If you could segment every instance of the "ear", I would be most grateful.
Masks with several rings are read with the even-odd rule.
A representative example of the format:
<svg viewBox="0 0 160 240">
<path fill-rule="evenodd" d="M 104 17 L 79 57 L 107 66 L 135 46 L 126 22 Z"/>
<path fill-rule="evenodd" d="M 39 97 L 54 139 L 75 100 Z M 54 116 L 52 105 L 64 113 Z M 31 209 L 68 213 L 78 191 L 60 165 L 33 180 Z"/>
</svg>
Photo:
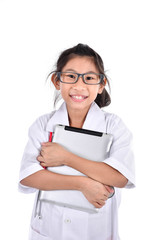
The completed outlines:
<svg viewBox="0 0 160 240">
<path fill-rule="evenodd" d="M 106 78 L 102 81 L 104 81 L 104 83 L 99 85 L 99 89 L 98 92 L 100 95 L 103 91 L 103 89 L 104 89 L 107 82 Z"/>
<path fill-rule="evenodd" d="M 51 76 L 51 80 L 57 90 L 60 90 L 60 83 L 59 79 L 58 79 L 56 74 L 54 74 Z"/>
</svg>

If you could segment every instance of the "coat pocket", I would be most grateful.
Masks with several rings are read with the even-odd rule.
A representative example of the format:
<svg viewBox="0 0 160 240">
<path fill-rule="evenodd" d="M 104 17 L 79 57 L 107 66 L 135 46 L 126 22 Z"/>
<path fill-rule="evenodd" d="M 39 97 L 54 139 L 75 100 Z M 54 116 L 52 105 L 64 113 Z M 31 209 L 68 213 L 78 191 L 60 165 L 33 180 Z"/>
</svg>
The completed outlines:
<svg viewBox="0 0 160 240">
<path fill-rule="evenodd" d="M 43 235 L 39 233 L 31 228 L 30 227 L 30 231 L 29 240 L 53 240 L 51 238 Z"/>
</svg>

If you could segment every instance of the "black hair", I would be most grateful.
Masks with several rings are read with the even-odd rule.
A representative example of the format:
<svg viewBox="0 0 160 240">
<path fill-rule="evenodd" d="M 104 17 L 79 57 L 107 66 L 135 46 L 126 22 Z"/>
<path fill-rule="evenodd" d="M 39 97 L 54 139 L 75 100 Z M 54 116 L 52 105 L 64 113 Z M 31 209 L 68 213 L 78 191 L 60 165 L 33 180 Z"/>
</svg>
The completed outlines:
<svg viewBox="0 0 160 240">
<path fill-rule="evenodd" d="M 71 48 L 67 49 L 61 53 L 58 59 L 56 64 L 56 68 L 55 72 L 61 72 L 63 68 L 67 63 L 68 61 L 77 55 L 80 56 L 87 56 L 92 58 L 94 62 L 95 65 L 99 71 L 99 73 L 104 75 L 107 81 L 109 88 L 110 90 L 110 86 L 108 78 L 105 73 L 104 66 L 102 59 L 98 53 L 97 53 L 91 48 L 87 45 L 79 43 L 79 44 Z M 111 103 L 111 99 L 110 96 L 105 88 L 104 88 L 101 94 L 98 94 L 95 100 L 95 101 L 98 105 L 101 108 L 107 106 Z M 105 84 L 104 80 L 101 84 Z M 55 99 L 55 103 L 57 100 L 58 99 Z M 50 75 L 52 72 L 49 74 Z"/>
</svg>

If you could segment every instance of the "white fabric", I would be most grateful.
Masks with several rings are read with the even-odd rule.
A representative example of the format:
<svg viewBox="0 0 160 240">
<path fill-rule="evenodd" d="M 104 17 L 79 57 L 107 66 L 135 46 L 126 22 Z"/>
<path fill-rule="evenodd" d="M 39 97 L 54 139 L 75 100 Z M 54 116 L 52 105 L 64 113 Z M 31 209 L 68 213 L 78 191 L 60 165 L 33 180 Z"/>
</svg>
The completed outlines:
<svg viewBox="0 0 160 240">
<path fill-rule="evenodd" d="M 115 195 L 106 202 L 105 206 L 101 208 L 99 213 L 91 214 L 88 213 L 56 206 L 52 204 L 43 202 L 41 206 L 41 212 L 42 218 L 40 219 L 34 215 L 35 211 L 35 204 L 34 206 L 32 220 L 31 218 L 30 240 L 40 240 L 44 239 L 49 240 L 113 240 L 119 240 L 118 231 L 118 209 L 120 202 L 120 189 L 115 187 Z M 126 188 L 131 188 L 135 186 L 134 165 L 134 160 L 131 145 L 132 136 L 130 132 L 119 117 L 113 114 L 107 113 L 101 110 L 95 102 L 91 106 L 84 123 L 83 128 L 103 132 L 112 133 L 114 138 L 110 153 L 110 157 L 104 160 L 104 162 L 121 172 L 128 180 Z M 56 111 L 41 117 L 29 128 L 29 139 L 26 147 L 24 153 L 21 165 L 19 181 L 32 174 L 44 168 L 42 168 L 36 158 L 39 154 L 42 142 L 47 142 L 49 137 L 49 132 L 54 132 L 56 124 L 69 125 L 67 110 L 64 102 L 61 107 Z M 25 193 L 29 193 L 37 191 L 37 189 L 25 187 L 19 183 L 19 190 Z"/>
</svg>

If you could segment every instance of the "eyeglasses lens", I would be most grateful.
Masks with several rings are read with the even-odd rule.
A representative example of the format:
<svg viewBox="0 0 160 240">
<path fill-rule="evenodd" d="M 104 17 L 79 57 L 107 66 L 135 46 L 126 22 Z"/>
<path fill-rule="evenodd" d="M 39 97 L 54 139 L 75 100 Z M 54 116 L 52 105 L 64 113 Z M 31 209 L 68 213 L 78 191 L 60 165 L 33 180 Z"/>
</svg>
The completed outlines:
<svg viewBox="0 0 160 240">
<path fill-rule="evenodd" d="M 67 72 L 61 72 L 61 73 L 60 77 L 62 82 L 67 83 L 75 83 L 77 81 L 78 75 L 79 74 Z M 88 84 L 94 85 L 95 84 L 99 84 L 101 80 L 100 76 L 99 74 L 89 73 L 88 74 L 84 74 L 83 77 L 85 83 Z"/>
</svg>

